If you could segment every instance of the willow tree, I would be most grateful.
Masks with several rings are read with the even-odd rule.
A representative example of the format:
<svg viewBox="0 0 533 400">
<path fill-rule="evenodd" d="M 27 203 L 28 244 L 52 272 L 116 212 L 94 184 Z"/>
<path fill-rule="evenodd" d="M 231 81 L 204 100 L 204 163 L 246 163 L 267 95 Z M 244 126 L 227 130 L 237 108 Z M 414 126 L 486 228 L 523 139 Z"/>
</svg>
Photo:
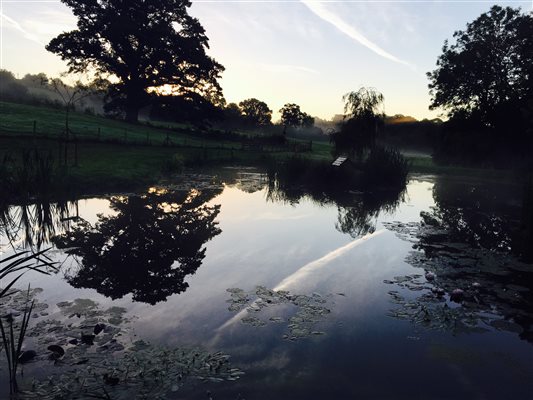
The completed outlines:
<svg viewBox="0 0 533 400">
<path fill-rule="evenodd" d="M 98 79 L 108 79 L 112 82 L 111 91 L 115 100 L 118 99 L 125 112 L 127 121 L 136 122 L 140 109 L 148 103 L 151 92 L 160 88 L 170 89 L 179 94 L 190 92 L 200 93 L 207 98 L 221 97 L 221 89 L 217 81 L 224 68 L 207 54 L 208 40 L 204 29 L 198 20 L 187 13 L 192 2 L 186 0 L 60 0 L 70 7 L 77 18 L 77 29 L 57 36 L 45 47 L 51 52 L 57 54 L 68 63 L 70 72 L 95 74 Z"/>
<path fill-rule="evenodd" d="M 356 155 L 360 158 L 366 150 L 374 147 L 377 135 L 383 124 L 384 113 L 383 108 L 384 96 L 374 88 L 366 87 L 362 87 L 357 91 L 349 92 L 343 96 L 344 106 L 344 118 L 338 131 L 332 134 L 331 140 L 335 143 L 335 154 L 346 153 L 349 155 Z"/>
</svg>

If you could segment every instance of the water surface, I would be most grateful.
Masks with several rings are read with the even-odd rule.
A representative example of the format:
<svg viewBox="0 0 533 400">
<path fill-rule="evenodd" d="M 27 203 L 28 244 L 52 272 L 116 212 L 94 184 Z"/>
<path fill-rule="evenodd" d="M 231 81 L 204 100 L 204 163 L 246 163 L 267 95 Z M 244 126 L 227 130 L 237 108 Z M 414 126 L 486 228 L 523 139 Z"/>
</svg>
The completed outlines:
<svg viewBox="0 0 533 400">
<path fill-rule="evenodd" d="M 280 399 L 363 398 L 388 399 L 529 398 L 533 392 L 532 267 L 519 261 L 519 242 L 513 229 L 521 220 L 521 187 L 505 183 L 453 177 L 413 176 L 405 192 L 383 200 L 379 194 L 352 193 L 338 197 L 307 195 L 304 189 L 291 193 L 277 193 L 261 173 L 246 171 L 227 171 L 217 178 L 197 176 L 143 194 L 84 199 L 58 208 L 65 214 L 55 213 L 55 231 L 40 240 L 44 247 L 49 235 L 68 232 L 51 253 L 61 264 L 61 272 L 47 277 L 28 273 L 19 286 L 30 285 L 44 289 L 37 298 L 50 305 L 47 318 L 60 314 L 56 303 L 82 298 L 92 299 L 103 307 L 124 306 L 132 317 L 131 335 L 159 345 L 197 347 L 229 354 L 232 364 L 246 373 L 238 381 L 195 385 L 172 394 L 170 398 L 205 399 L 208 390 L 213 398 Z M 24 229 L 10 237 L 20 246 L 28 242 Z M 6 256 L 12 251 L 6 233 L 1 237 Z M 464 293 L 452 302 L 450 296 L 456 288 Z M 21 216 L 21 208 L 12 208 L 12 215 Z M 443 289 L 442 297 L 435 288 Z"/>
</svg>

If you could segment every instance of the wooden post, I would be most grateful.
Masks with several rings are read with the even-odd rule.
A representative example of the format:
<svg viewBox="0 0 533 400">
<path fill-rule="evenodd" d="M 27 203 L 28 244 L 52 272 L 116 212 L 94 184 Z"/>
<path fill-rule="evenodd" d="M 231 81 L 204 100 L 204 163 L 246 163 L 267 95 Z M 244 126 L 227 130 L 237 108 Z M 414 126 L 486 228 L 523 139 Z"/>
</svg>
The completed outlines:
<svg viewBox="0 0 533 400">
<path fill-rule="evenodd" d="M 36 133 L 36 128 L 37 122 L 35 119 L 33 122 L 33 134 L 35 137 Z"/>
<path fill-rule="evenodd" d="M 98 141 L 102 140 L 101 139 L 101 129 L 102 128 L 98 127 Z"/>
<path fill-rule="evenodd" d="M 74 164 L 77 168 L 78 164 L 78 139 L 76 135 L 74 138 L 74 146 L 75 146 L 74 150 L 75 154 Z"/>
</svg>

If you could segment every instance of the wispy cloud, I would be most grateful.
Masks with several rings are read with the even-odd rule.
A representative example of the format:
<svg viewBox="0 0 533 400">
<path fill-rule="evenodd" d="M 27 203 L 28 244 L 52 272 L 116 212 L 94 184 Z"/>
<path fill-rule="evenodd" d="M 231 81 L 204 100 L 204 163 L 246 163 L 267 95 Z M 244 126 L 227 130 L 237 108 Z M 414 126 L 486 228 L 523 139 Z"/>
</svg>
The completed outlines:
<svg viewBox="0 0 533 400">
<path fill-rule="evenodd" d="M 308 67 L 296 65 L 269 64 L 260 64 L 261 69 L 266 71 L 283 73 L 298 72 L 303 72 L 311 74 L 318 74 L 320 73 L 316 70 Z"/>
<path fill-rule="evenodd" d="M 385 58 L 398 63 L 412 67 L 412 65 L 405 61 L 400 59 L 378 46 L 363 35 L 337 15 L 328 10 L 321 4 L 315 1 L 307 0 L 300 0 L 306 6 L 316 15 L 323 20 L 333 25 L 339 30 L 357 42 L 379 55 Z"/>
<path fill-rule="evenodd" d="M 0 17 L 10 25 L 7 25 L 22 33 L 26 39 L 30 40 L 42 46 L 45 46 L 45 42 L 41 41 L 39 37 L 33 34 L 25 29 L 16 21 L 12 18 L 6 15 L 6 14 L 2 12 L 0 13 Z"/>
<path fill-rule="evenodd" d="M 336 259 L 342 256 L 354 248 L 365 243 L 365 242 L 378 236 L 386 232 L 385 228 L 370 234 L 368 234 L 334 250 L 320 258 L 310 262 L 303 266 L 295 272 L 284 279 L 273 289 L 274 291 L 287 290 L 295 286 L 303 281 L 314 273 L 327 266 Z M 228 320 L 216 330 L 219 333 L 241 319 L 247 313 L 246 308 Z M 252 303 L 255 304 L 257 300 Z M 215 340 L 217 340 L 218 334 Z"/>
<path fill-rule="evenodd" d="M 76 28 L 76 19 L 70 12 L 66 12 L 54 10 L 43 10 L 37 14 L 21 21 L 22 25 L 30 30 L 34 34 L 47 39 L 48 40 L 63 32 L 72 30 Z"/>
</svg>

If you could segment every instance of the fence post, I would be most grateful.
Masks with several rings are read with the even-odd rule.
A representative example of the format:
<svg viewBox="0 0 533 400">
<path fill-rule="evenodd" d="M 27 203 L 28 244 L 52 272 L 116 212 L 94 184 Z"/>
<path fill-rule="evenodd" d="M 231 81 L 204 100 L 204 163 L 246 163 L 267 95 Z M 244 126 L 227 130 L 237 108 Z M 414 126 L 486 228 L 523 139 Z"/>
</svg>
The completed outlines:
<svg viewBox="0 0 533 400">
<path fill-rule="evenodd" d="M 33 122 L 33 134 L 35 137 L 36 133 L 36 128 L 37 122 L 35 119 Z"/>
<path fill-rule="evenodd" d="M 74 138 L 74 142 L 75 150 L 74 148 L 75 154 L 74 166 L 78 167 L 78 138 L 76 135 Z"/>
<path fill-rule="evenodd" d="M 98 141 L 102 140 L 101 139 L 101 129 L 102 128 L 98 127 Z"/>
<path fill-rule="evenodd" d="M 125 127 L 124 132 L 124 141 L 127 142 L 127 130 Z"/>
</svg>

